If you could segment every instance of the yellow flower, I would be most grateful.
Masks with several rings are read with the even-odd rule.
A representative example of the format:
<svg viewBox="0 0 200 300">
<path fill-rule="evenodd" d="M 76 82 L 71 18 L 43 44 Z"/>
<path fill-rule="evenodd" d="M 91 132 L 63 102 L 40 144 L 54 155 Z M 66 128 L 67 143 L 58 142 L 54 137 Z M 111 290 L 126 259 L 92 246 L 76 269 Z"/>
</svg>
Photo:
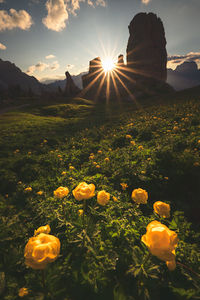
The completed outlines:
<svg viewBox="0 0 200 300">
<path fill-rule="evenodd" d="M 27 288 L 23 287 L 24 288 L 20 288 L 18 292 L 18 296 L 20 297 L 24 297 L 25 296 L 29 294 L 27 293 L 29 293 Z"/>
<path fill-rule="evenodd" d="M 61 199 L 62 198 L 67 196 L 69 192 L 69 189 L 67 187 L 63 187 L 61 186 L 54 191 L 54 196 Z"/>
<path fill-rule="evenodd" d="M 168 177 L 164 177 L 165 180 L 169 180 L 169 178 Z"/>
<path fill-rule="evenodd" d="M 199 141 L 198 139 L 197 144 L 200 144 L 200 140 Z"/>
<path fill-rule="evenodd" d="M 21 150 L 17 149 L 13 152 L 15 153 L 19 153 L 20 151 Z"/>
<path fill-rule="evenodd" d="M 45 138 L 43 141 L 43 143 L 47 143 L 48 142 Z"/>
<path fill-rule="evenodd" d="M 52 235 L 47 234 L 43 233 L 41 233 L 35 237 L 31 237 L 25 247 L 24 255 L 25 259 L 25 264 L 30 267 L 34 269 L 44 269 L 48 263 L 55 261 L 58 256 L 60 252 L 60 242 L 58 238 Z"/>
<path fill-rule="evenodd" d="M 200 166 L 199 162 L 194 162 L 194 164 L 192 164 L 196 167 Z"/>
<path fill-rule="evenodd" d="M 67 173 L 68 172 L 64 171 L 60 174 L 62 175 L 66 175 Z"/>
<path fill-rule="evenodd" d="M 81 201 L 79 200 L 89 199 L 93 197 L 94 196 L 95 186 L 94 184 L 88 184 L 85 182 L 81 182 L 72 192 L 74 197 L 76 198 L 74 199 Z"/>
<path fill-rule="evenodd" d="M 69 166 L 70 171 L 71 170 L 74 170 L 76 168 L 73 166 Z"/>
<path fill-rule="evenodd" d="M 133 137 L 130 135 L 126 135 L 126 139 L 131 139 Z"/>
<path fill-rule="evenodd" d="M 166 264 L 169 270 L 171 271 L 175 270 L 176 266 L 176 262 L 174 258 L 173 260 L 167 261 L 166 260 Z"/>
<path fill-rule="evenodd" d="M 18 181 L 18 184 L 21 185 L 22 183 L 22 181 Z"/>
<path fill-rule="evenodd" d="M 165 203 L 161 201 L 158 201 L 154 203 L 153 206 L 154 212 L 158 214 L 160 216 L 166 218 L 170 217 L 170 205 Z"/>
<path fill-rule="evenodd" d="M 137 203 L 138 204 L 146 204 L 147 202 L 148 197 L 148 193 L 146 192 L 147 191 L 140 188 L 136 189 L 135 188 L 132 192 L 132 195 L 131 196 L 133 201 Z"/>
<path fill-rule="evenodd" d="M 98 150 L 98 154 L 102 154 L 102 150 Z"/>
<path fill-rule="evenodd" d="M 30 187 L 28 187 L 23 190 L 26 192 L 31 192 L 32 190 L 32 188 Z"/>
<path fill-rule="evenodd" d="M 43 193 L 43 191 L 39 191 L 38 190 L 37 195 L 42 195 Z"/>
<path fill-rule="evenodd" d="M 138 148 L 139 150 L 143 150 L 144 149 L 142 145 L 141 144 Z"/>
<path fill-rule="evenodd" d="M 97 200 L 98 204 L 102 205 L 103 206 L 104 206 L 109 202 L 110 198 L 110 194 L 104 190 L 103 190 L 99 192 L 98 192 L 97 196 Z"/>
<path fill-rule="evenodd" d="M 130 141 L 130 144 L 134 146 L 136 145 L 135 141 L 131 140 L 133 141 Z"/>
<path fill-rule="evenodd" d="M 173 129 L 174 131 L 178 131 L 179 130 L 178 126 L 174 126 Z"/>
<path fill-rule="evenodd" d="M 89 159 L 92 160 L 95 158 L 94 154 L 90 154 Z"/>
<path fill-rule="evenodd" d="M 126 190 L 127 187 L 128 189 L 128 185 L 125 183 L 120 183 L 120 184 L 122 188 L 122 190 Z"/>
<path fill-rule="evenodd" d="M 84 212 L 83 209 L 79 209 L 78 212 L 79 216 L 82 216 Z"/>
<path fill-rule="evenodd" d="M 113 195 L 113 200 L 114 202 L 118 202 L 118 199 L 114 196 Z"/>
<path fill-rule="evenodd" d="M 49 234 L 51 230 L 50 226 L 47 224 L 47 225 L 39 227 L 38 229 L 34 231 L 34 236 L 35 236 L 41 233 Z"/>
<path fill-rule="evenodd" d="M 28 155 L 31 155 L 31 151 L 30 152 L 29 150 Z"/>
<path fill-rule="evenodd" d="M 109 162 L 110 160 L 107 156 L 104 160 L 105 162 Z"/>
<path fill-rule="evenodd" d="M 175 248 L 177 247 L 178 239 L 177 234 L 173 231 L 163 224 L 157 221 L 153 221 L 148 224 L 148 225 L 146 229 L 147 230 L 146 234 L 142 236 L 141 240 L 148 248 L 151 253 L 151 254 L 156 256 L 160 259 L 167 262 L 175 260 Z"/>
<path fill-rule="evenodd" d="M 58 153 L 57 157 L 60 158 L 63 156 L 59 154 Z"/>
<path fill-rule="evenodd" d="M 96 165 L 96 168 L 100 168 L 100 165 Z"/>
</svg>

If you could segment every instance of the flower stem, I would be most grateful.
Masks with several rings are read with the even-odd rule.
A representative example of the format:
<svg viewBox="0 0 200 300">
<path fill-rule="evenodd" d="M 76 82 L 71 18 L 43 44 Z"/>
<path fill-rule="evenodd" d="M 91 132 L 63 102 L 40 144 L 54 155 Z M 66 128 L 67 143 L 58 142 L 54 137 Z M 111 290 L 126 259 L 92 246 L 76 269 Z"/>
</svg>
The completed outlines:
<svg viewBox="0 0 200 300">
<path fill-rule="evenodd" d="M 43 288 L 45 296 L 46 294 L 46 287 L 45 274 L 45 270 L 43 270 L 45 269 L 41 270 L 42 278 L 42 286 Z"/>
<path fill-rule="evenodd" d="M 198 277 L 200 277 L 200 275 L 187 266 L 177 261 L 177 264 L 188 270 L 194 274 Z"/>
</svg>

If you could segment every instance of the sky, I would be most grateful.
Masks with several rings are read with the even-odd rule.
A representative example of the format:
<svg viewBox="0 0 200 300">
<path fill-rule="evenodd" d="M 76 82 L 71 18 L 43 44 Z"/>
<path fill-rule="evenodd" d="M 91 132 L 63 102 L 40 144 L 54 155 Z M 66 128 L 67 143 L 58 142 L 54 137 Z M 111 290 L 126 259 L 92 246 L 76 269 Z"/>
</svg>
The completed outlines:
<svg viewBox="0 0 200 300">
<path fill-rule="evenodd" d="M 15 63 L 21 70 L 29 75 L 35 76 L 38 80 L 55 79 L 61 79 L 65 77 L 64 73 L 68 70 L 70 74 L 75 75 L 88 70 L 89 61 L 98 56 L 105 59 L 105 56 L 113 56 L 116 60 L 119 54 L 126 55 L 126 49 L 129 35 L 128 26 L 135 15 L 140 12 L 153 12 L 157 14 L 163 22 L 167 42 L 168 66 L 174 68 L 179 64 L 185 61 L 195 60 L 200 68 L 200 0 L 0 0 L 0 58 Z"/>
</svg>

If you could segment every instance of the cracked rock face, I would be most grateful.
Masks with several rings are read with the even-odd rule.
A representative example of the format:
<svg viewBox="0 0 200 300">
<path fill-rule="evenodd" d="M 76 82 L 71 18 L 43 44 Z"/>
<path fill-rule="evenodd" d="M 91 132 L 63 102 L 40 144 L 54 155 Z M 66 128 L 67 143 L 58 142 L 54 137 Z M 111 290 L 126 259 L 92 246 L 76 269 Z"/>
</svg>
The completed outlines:
<svg viewBox="0 0 200 300">
<path fill-rule="evenodd" d="M 139 13 L 134 17 L 129 26 L 129 32 L 130 34 L 127 47 L 127 63 L 128 67 L 134 70 L 136 74 L 137 74 L 157 79 L 162 81 L 166 81 L 167 73 L 166 65 L 167 61 L 166 42 L 165 33 L 162 21 L 155 14 L 151 13 Z"/>
</svg>

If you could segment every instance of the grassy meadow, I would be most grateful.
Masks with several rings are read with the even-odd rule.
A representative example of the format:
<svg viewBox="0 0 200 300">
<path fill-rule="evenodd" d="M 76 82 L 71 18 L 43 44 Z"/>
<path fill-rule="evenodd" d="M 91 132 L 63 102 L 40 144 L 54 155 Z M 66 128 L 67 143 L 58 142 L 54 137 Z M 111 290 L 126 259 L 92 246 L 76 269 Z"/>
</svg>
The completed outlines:
<svg viewBox="0 0 200 300">
<path fill-rule="evenodd" d="M 178 93 L 161 99 L 157 98 L 149 105 L 148 100 L 141 103 L 127 103 L 94 105 L 92 101 L 80 98 L 68 99 L 58 99 L 49 103 L 32 102 L 27 106 L 12 109 L 0 116 L 0 238 L 0 299 L 12 300 L 19 299 L 18 290 L 25 286 L 29 292 L 23 299 L 100 300 L 137 300 L 200 299 L 199 255 L 199 202 L 200 166 L 200 99 L 198 95 Z M 61 247 L 60 254 L 54 262 L 48 264 L 44 271 L 31 269 L 25 265 L 24 250 L 26 244 L 37 228 L 47 224 L 51 225 L 51 234 L 60 239 Z M 169 271 L 165 262 L 150 254 L 141 237 L 145 234 L 147 225 L 155 219 L 177 233 L 179 241 L 176 250 L 176 270 Z M 85 201 L 77 201 L 71 193 L 81 181 L 95 184 L 95 196 Z M 153 210 L 153 204 L 156 200 L 171 204 L 170 218 L 159 217 Z M 148 203 L 137 205 L 131 198 L 132 190 L 142 188 L 148 192 Z M 111 194 L 107 205 L 102 206 L 97 203 L 97 192 L 103 190 Z M 69 188 L 69 195 L 61 199 L 54 197 L 54 191 L 61 186 Z M 84 214 L 79 213 L 84 208 Z"/>
</svg>

